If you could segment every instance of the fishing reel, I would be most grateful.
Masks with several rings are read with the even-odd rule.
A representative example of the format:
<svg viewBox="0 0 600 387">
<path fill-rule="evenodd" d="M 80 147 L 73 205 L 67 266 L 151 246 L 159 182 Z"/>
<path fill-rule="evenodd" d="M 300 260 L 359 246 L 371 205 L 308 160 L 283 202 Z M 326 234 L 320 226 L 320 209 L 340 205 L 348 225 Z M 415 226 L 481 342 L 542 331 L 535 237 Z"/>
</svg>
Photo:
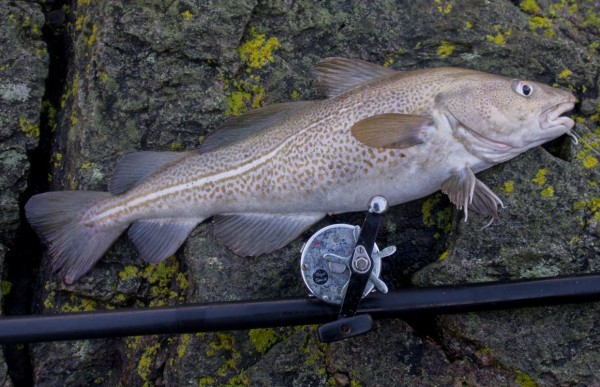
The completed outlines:
<svg viewBox="0 0 600 387">
<path fill-rule="evenodd" d="M 355 315 L 360 301 L 375 289 L 387 294 L 388 289 L 386 285 L 379 277 L 381 270 L 381 259 L 393 254 L 397 249 L 392 245 L 380 251 L 375 241 L 383 213 L 388 209 L 388 202 L 382 197 L 376 196 L 370 200 L 368 212 L 362 227 L 345 224 L 330 225 L 316 232 L 303 247 L 300 262 L 302 277 L 311 294 L 325 303 L 341 306 L 338 320 L 322 325 L 318 330 L 321 341 L 330 342 L 352 337 L 370 331 L 372 327 L 372 320 L 369 314 Z"/>
</svg>

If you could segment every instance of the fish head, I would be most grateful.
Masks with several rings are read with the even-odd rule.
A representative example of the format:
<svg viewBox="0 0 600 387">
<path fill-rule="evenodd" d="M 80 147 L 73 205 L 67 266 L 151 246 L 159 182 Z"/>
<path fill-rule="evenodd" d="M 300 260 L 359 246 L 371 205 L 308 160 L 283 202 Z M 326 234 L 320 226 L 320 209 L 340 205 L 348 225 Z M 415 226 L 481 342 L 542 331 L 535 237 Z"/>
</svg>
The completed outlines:
<svg viewBox="0 0 600 387">
<path fill-rule="evenodd" d="M 442 103 L 442 109 L 450 122 L 455 136 L 469 149 L 488 161 L 496 163 L 505 161 L 529 149 L 570 132 L 574 125 L 574 120 L 560 115 L 573 109 L 576 99 L 572 92 L 548 86 L 538 82 L 507 78 L 484 73 L 480 73 L 474 76 L 471 74 L 466 78 L 461 79 L 453 85 L 454 90 L 446 94 L 442 93 L 438 101 Z"/>
</svg>

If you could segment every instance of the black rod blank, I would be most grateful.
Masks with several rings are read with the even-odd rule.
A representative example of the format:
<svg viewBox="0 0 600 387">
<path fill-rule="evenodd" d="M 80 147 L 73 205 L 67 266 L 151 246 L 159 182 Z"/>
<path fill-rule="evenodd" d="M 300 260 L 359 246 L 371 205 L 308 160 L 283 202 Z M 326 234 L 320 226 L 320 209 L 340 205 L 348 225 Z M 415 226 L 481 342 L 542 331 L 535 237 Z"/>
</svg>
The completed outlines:
<svg viewBox="0 0 600 387">
<path fill-rule="evenodd" d="M 295 325 L 318 324 L 334 320 L 338 317 L 339 308 L 321 302 L 314 298 L 288 298 L 281 299 L 183 305 L 170 307 L 114 310 L 48 315 L 9 316 L 0 318 L 0 344 L 86 339 L 156 334 L 169 334 L 248 329 Z M 600 300 L 600 274 L 584 275 L 504 282 L 493 282 L 463 285 L 402 289 L 383 294 L 377 293 L 370 295 L 361 302 L 358 313 L 368 313 L 374 318 L 389 318 L 427 314 L 437 314 L 546 305 Z"/>
</svg>

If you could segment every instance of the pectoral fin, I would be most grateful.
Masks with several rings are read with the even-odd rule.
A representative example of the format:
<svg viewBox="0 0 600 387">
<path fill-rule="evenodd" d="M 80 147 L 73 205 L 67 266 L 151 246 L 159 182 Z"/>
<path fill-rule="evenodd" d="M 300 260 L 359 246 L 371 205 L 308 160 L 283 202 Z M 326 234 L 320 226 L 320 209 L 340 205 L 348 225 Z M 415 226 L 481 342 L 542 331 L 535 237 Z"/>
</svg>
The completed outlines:
<svg viewBox="0 0 600 387">
<path fill-rule="evenodd" d="M 351 129 L 351 133 L 357 140 L 370 147 L 404 149 L 423 143 L 419 136 L 424 130 L 433 125 L 433 120 L 429 117 L 406 114 L 388 113 L 369 117 L 356 123 Z"/>
<path fill-rule="evenodd" d="M 203 219 L 179 219 L 162 218 L 158 219 L 141 220 L 133 223 L 128 233 L 130 238 L 136 246 L 142 257 L 146 262 L 155 264 L 174 254 L 187 238 L 191 232 Z"/>
<path fill-rule="evenodd" d="M 452 203 L 454 203 L 459 210 L 463 208 L 465 215 L 465 221 L 467 221 L 469 209 L 484 216 L 489 216 L 494 219 L 498 219 L 498 214 L 497 205 L 504 207 L 502 201 L 483 183 L 476 178 L 468 165 L 464 168 L 456 173 L 442 183 L 441 190 L 448 195 Z"/>
<path fill-rule="evenodd" d="M 244 256 L 256 256 L 274 251 L 286 245 L 296 238 L 311 225 L 323 218 L 325 214 L 319 213 L 295 214 L 254 214 L 239 214 L 215 216 L 215 235 L 225 243 L 234 253 Z"/>
</svg>

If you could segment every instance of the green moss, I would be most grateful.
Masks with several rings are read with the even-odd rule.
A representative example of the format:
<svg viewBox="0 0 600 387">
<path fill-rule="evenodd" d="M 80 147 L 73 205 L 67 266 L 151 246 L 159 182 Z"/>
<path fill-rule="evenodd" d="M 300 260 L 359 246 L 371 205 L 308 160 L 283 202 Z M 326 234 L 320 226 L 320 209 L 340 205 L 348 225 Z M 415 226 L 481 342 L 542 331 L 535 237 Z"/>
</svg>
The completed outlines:
<svg viewBox="0 0 600 387">
<path fill-rule="evenodd" d="M 272 37 L 267 40 L 264 34 L 258 34 L 253 27 L 250 30 L 250 35 L 251 39 L 242 44 L 238 49 L 238 53 L 243 62 L 249 67 L 253 69 L 259 69 L 264 67 L 268 63 L 274 61 L 273 52 L 279 48 L 279 39 Z"/>
<path fill-rule="evenodd" d="M 250 341 L 254 346 L 259 353 L 264 354 L 269 349 L 276 343 L 278 339 L 278 335 L 274 329 L 268 328 L 266 329 L 253 329 L 249 331 L 249 335 Z"/>
<path fill-rule="evenodd" d="M 39 137 L 40 135 L 40 130 L 39 126 L 30 122 L 26 119 L 22 117 L 19 121 L 20 128 L 23 133 L 28 137 Z"/>
</svg>

